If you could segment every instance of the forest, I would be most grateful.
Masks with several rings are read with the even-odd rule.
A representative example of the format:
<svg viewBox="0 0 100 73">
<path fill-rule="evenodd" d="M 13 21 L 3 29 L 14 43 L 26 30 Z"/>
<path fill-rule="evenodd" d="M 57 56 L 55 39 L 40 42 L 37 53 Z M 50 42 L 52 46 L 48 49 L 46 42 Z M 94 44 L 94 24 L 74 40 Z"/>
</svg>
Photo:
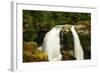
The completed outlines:
<svg viewBox="0 0 100 73">
<path fill-rule="evenodd" d="M 82 24 L 86 26 L 85 28 L 85 30 L 86 28 L 89 33 L 86 34 L 82 33 L 78 32 L 80 33 L 78 33 L 80 38 L 82 39 L 80 39 L 82 42 L 83 48 L 87 50 L 83 50 L 86 51 L 88 50 L 86 49 L 90 49 L 91 45 L 91 13 L 71 12 L 62 12 L 56 11 L 58 12 L 52 11 L 43 11 L 27 10 L 23 10 L 23 33 L 22 31 L 23 35 L 23 62 L 33 62 L 48 61 L 47 56 L 48 58 L 47 54 L 44 53 L 38 50 L 37 49 L 38 45 L 36 41 L 37 41 L 38 33 L 43 30 L 45 30 L 47 32 L 51 30 L 55 25 L 63 25 L 67 24 L 74 25 L 80 25 Z M 89 55 L 87 51 L 86 57 L 88 54 L 89 58 L 88 56 L 86 59 L 90 59 L 90 52 L 89 51 Z M 67 57 L 66 60 L 68 59 Z"/>
</svg>

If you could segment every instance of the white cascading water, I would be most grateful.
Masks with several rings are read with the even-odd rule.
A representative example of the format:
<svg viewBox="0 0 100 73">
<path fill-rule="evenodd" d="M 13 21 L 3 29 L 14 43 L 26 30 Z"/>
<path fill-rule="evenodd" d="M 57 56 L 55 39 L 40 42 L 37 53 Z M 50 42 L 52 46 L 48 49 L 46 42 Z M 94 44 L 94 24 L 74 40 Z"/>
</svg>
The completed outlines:
<svg viewBox="0 0 100 73">
<path fill-rule="evenodd" d="M 71 29 L 74 39 L 74 44 L 75 56 L 77 60 L 83 60 L 84 59 L 84 55 L 82 47 L 80 42 L 79 37 L 76 31 L 74 26 L 72 26 Z"/>
<path fill-rule="evenodd" d="M 48 32 L 45 36 L 43 44 L 43 51 L 48 54 L 48 60 L 51 61 L 60 61 L 62 57 L 61 53 L 60 52 L 60 39 L 59 34 L 62 27 L 63 26 L 58 26 L 60 25 L 56 26 L 52 29 L 50 29 L 52 30 Z"/>
</svg>

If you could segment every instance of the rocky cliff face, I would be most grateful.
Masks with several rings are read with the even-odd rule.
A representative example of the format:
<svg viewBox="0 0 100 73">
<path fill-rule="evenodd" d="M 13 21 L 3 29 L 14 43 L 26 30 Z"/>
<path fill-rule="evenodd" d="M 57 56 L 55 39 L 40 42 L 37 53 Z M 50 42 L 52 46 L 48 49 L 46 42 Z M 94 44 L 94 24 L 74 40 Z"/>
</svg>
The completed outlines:
<svg viewBox="0 0 100 73">
<path fill-rule="evenodd" d="M 83 49 L 85 54 L 84 55 L 85 59 L 91 59 L 91 23 L 88 21 L 81 21 L 77 23 L 76 26 L 76 30 L 79 36 Z"/>
</svg>

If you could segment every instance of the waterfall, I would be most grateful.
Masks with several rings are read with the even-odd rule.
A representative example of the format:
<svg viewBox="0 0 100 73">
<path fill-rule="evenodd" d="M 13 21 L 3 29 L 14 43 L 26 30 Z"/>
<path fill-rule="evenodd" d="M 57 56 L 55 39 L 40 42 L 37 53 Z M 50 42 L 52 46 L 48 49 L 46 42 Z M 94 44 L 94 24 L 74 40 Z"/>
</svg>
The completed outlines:
<svg viewBox="0 0 100 73">
<path fill-rule="evenodd" d="M 43 51 L 48 54 L 48 60 L 51 61 L 60 61 L 62 57 L 62 56 L 60 52 L 60 39 L 59 34 L 62 27 L 63 26 L 56 25 L 55 27 L 48 32 L 45 36 L 43 44 Z"/>
<path fill-rule="evenodd" d="M 74 26 L 72 26 L 71 29 L 74 39 L 74 44 L 75 56 L 77 60 L 83 60 L 84 59 L 84 55 L 82 47 L 80 42 L 79 37 L 76 31 Z"/>
</svg>

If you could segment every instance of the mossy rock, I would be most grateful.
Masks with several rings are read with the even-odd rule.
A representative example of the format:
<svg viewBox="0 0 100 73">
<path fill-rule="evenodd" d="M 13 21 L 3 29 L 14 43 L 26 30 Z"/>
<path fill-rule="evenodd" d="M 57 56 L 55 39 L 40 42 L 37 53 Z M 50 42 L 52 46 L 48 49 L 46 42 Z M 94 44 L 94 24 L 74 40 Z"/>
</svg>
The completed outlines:
<svg viewBox="0 0 100 73">
<path fill-rule="evenodd" d="M 37 44 L 34 42 L 24 42 L 23 45 L 23 50 L 25 51 L 26 50 L 30 50 L 37 49 Z"/>
<path fill-rule="evenodd" d="M 38 48 L 36 43 L 34 42 L 24 42 L 23 45 L 23 62 L 37 62 L 44 61 L 48 61 L 48 57 L 47 54 L 46 54 L 43 52 L 37 49 Z"/>
<path fill-rule="evenodd" d="M 63 50 L 61 51 L 62 55 L 62 60 L 75 60 L 77 59 L 73 56 L 73 52 L 69 51 L 65 51 Z"/>
</svg>

